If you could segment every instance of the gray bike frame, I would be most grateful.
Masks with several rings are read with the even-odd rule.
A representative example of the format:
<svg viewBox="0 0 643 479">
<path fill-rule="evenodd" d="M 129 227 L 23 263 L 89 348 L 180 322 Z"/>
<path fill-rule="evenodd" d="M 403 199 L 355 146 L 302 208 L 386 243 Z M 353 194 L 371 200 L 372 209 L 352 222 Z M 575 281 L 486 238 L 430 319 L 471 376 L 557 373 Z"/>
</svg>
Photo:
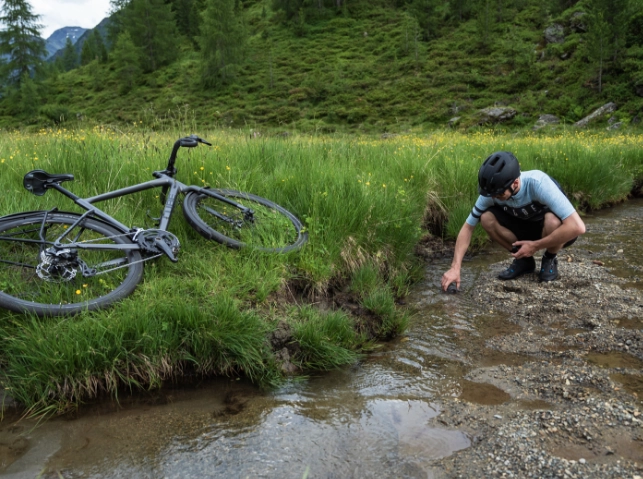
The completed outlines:
<svg viewBox="0 0 643 479">
<path fill-rule="evenodd" d="M 74 203 L 87 210 L 53 243 L 59 246 L 61 240 L 70 234 L 79 223 L 90 215 L 94 215 L 106 223 L 117 228 L 126 235 L 134 236 L 137 231 L 120 222 L 94 205 L 96 203 L 136 193 L 150 189 L 168 187 L 164 206 L 157 230 L 168 231 L 169 224 L 179 193 L 199 192 L 229 204 L 245 212 L 247 208 L 207 188 L 195 186 L 189 186 L 160 171 L 152 173 L 157 179 L 87 198 L 82 198 L 74 194 L 57 183 L 49 185 L 75 202 Z M 72 242 L 74 243 L 65 243 L 64 247 L 76 247 L 80 249 L 138 250 L 142 248 L 137 244 L 97 244 Z M 207 210 L 223 219 L 227 219 L 213 210 Z"/>
</svg>

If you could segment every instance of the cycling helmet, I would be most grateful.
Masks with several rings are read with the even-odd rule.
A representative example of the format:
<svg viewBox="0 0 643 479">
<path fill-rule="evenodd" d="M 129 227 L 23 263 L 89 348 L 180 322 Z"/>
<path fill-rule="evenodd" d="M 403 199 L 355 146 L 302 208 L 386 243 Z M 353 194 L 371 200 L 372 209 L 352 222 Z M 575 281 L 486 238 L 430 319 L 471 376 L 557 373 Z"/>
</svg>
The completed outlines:
<svg viewBox="0 0 643 479">
<path fill-rule="evenodd" d="M 493 153 L 485 160 L 480 169 L 478 174 L 479 192 L 482 196 L 488 197 L 500 195 L 510 188 L 511 184 L 520 176 L 520 167 L 517 159 L 512 153 L 504 151 L 499 151 Z"/>
</svg>

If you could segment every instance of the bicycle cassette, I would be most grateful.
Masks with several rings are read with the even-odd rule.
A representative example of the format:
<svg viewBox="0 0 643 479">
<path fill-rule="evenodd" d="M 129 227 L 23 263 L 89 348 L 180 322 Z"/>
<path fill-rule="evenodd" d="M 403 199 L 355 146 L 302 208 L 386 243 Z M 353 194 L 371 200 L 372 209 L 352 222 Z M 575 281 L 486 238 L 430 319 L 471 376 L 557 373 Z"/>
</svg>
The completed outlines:
<svg viewBox="0 0 643 479">
<path fill-rule="evenodd" d="M 134 236 L 133 239 L 141 248 L 144 253 L 150 255 L 156 255 L 163 254 L 167 255 L 170 260 L 174 262 L 178 261 L 177 257 L 180 247 L 180 243 L 177 237 L 171 233 L 166 231 L 155 229 L 139 229 Z"/>
<path fill-rule="evenodd" d="M 48 282 L 57 282 L 55 283 L 69 282 L 75 278 L 79 270 L 83 277 L 90 277 L 96 275 L 96 270 L 88 267 L 86 263 L 79 258 L 75 250 L 66 248 L 58 250 L 54 248 L 49 249 L 40 253 L 40 262 L 36 268 L 37 275 L 42 279 Z"/>
</svg>

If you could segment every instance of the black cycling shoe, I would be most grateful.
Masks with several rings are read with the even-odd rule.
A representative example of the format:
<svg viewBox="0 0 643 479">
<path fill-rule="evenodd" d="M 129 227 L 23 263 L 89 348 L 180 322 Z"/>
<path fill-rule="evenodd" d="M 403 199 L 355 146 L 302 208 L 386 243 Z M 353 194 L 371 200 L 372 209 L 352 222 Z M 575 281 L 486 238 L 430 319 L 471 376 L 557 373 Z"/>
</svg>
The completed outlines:
<svg viewBox="0 0 643 479">
<path fill-rule="evenodd" d="M 549 282 L 554 280 L 558 278 L 557 259 L 556 257 L 550 258 L 544 256 L 542 257 L 541 268 L 539 274 L 539 280 L 543 282 Z"/>
<path fill-rule="evenodd" d="M 514 260 L 509 267 L 498 275 L 498 278 L 502 280 L 507 280 L 514 279 L 525 274 L 532 273 L 535 271 L 535 261 L 533 257 L 527 257 L 519 259 L 514 259 Z"/>
</svg>

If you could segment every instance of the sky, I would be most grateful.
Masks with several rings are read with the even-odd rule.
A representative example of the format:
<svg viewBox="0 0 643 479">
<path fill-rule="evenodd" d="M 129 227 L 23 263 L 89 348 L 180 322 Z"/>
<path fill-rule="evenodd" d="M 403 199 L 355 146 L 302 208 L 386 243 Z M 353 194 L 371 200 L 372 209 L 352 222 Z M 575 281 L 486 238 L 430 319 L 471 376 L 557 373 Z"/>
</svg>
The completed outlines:
<svg viewBox="0 0 643 479">
<path fill-rule="evenodd" d="M 56 30 L 63 27 L 73 27 L 94 28 L 101 20 L 107 16 L 110 9 L 110 0 L 29 0 L 33 13 L 40 16 L 39 22 L 43 27 L 41 34 L 42 38 L 46 39 Z"/>
</svg>

